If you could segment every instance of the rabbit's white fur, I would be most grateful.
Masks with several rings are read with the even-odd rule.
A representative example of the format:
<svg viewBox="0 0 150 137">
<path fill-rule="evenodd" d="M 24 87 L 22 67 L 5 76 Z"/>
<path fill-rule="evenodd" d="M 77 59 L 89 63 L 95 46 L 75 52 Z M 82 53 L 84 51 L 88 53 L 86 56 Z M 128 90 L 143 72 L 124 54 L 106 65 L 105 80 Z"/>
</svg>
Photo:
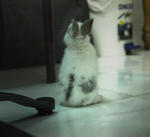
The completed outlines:
<svg viewBox="0 0 150 137">
<path fill-rule="evenodd" d="M 78 24 L 79 31 L 76 37 L 74 39 L 72 36 L 72 31 L 73 23 L 70 24 L 66 33 L 64 37 L 64 41 L 67 47 L 66 47 L 59 74 L 59 82 L 61 89 L 59 96 L 61 97 L 60 100 L 62 105 L 75 107 L 78 106 L 83 106 L 97 103 L 101 101 L 101 96 L 97 94 L 98 90 L 97 84 L 98 70 L 98 65 L 96 53 L 95 49 L 91 43 L 90 44 L 90 39 L 89 35 L 83 36 L 81 30 L 81 26 L 84 24 L 80 22 L 76 23 Z M 82 83 L 86 83 L 90 88 L 90 82 L 91 78 L 95 83 L 95 88 L 93 88 L 90 92 L 86 93 L 86 90 L 84 93 L 81 87 Z M 70 90 L 69 99 L 66 99 L 66 95 L 69 90 L 68 91 L 66 90 L 70 88 Z"/>
</svg>

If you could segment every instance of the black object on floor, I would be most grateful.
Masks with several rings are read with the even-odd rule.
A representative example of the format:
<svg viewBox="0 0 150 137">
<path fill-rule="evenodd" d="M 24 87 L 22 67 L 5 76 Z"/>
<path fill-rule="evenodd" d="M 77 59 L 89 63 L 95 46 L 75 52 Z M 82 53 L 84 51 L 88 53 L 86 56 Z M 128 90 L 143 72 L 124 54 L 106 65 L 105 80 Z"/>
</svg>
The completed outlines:
<svg viewBox="0 0 150 137">
<path fill-rule="evenodd" d="M 0 92 L 0 101 L 10 101 L 24 106 L 36 108 L 35 109 L 39 111 L 37 112 L 41 115 L 46 115 L 51 114 L 53 110 L 55 107 L 55 102 L 54 98 L 50 97 L 42 97 L 35 99 L 30 98 L 25 96 L 11 93 L 6 93 Z"/>
<path fill-rule="evenodd" d="M 38 114 L 41 115 L 47 115 L 52 114 L 53 110 L 54 108 L 55 110 L 55 102 L 54 98 L 50 97 L 42 97 L 35 99 L 30 98 L 25 96 L 11 93 L 8 93 L 0 92 L 0 101 L 10 101 L 21 105 L 23 106 L 36 108 L 34 109 L 38 110 Z M 33 136 L 23 131 L 12 126 L 1 121 L 0 122 L 0 137 L 33 137 Z"/>
</svg>

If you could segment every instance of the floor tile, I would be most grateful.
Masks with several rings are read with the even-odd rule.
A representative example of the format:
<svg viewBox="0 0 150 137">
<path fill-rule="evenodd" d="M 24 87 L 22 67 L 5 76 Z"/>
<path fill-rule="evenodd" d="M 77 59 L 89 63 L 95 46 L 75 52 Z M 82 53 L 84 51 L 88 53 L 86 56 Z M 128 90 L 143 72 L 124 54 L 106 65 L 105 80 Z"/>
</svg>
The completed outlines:
<svg viewBox="0 0 150 137">
<path fill-rule="evenodd" d="M 149 117 L 150 111 L 150 101 L 138 98 L 131 98 L 124 100 L 106 104 L 102 104 L 91 106 L 92 107 L 80 108 L 72 109 L 56 113 L 54 114 L 55 115 L 38 118 L 26 120 L 19 121 L 18 123 L 14 123 L 14 125 L 38 137 L 44 136 L 67 137 L 71 136 L 78 137 L 90 137 L 92 136 L 97 137 L 101 136 L 106 137 L 120 137 L 121 134 L 123 135 L 121 137 L 128 137 L 132 136 L 141 137 L 142 134 L 150 133 L 149 129 L 150 127 Z M 139 129 L 142 131 L 135 131 Z"/>
<path fill-rule="evenodd" d="M 113 115 L 108 117 L 99 117 L 101 116 L 92 119 L 88 119 L 73 121 L 68 121 L 64 123 L 49 123 L 48 125 L 41 122 L 42 126 L 43 127 L 39 126 L 32 125 L 29 132 L 34 133 L 37 137 L 41 137 L 41 135 L 46 136 L 65 137 L 101 137 L 99 136 L 106 137 L 147 137 L 147 135 L 150 135 L 150 123 L 149 119 L 150 111 L 148 110 L 147 110 L 145 111 L 128 113 L 124 114 L 117 115 Z"/>
<path fill-rule="evenodd" d="M 44 80 L 45 78 L 45 73 L 44 67 L 40 68 L 33 68 L 17 70 L 5 71 L 0 71 L 0 92 L 7 92 L 16 93 L 34 98 L 37 98 L 43 96 L 50 96 L 55 98 L 56 102 L 56 108 L 53 114 L 48 116 L 40 116 L 36 115 L 37 111 L 35 109 L 23 107 L 19 105 L 13 103 L 7 102 L 0 102 L 0 119 L 13 125 L 38 137 L 50 137 L 48 136 L 57 137 L 150 137 L 150 69 L 150 51 L 143 51 L 135 55 L 123 57 L 103 57 L 99 59 L 99 93 L 104 97 L 101 103 L 81 108 L 73 108 L 63 107 L 59 105 L 59 101 L 57 93 L 60 90 L 57 83 L 51 84 L 46 84 Z M 58 75 L 59 66 L 58 64 L 56 68 Z M 24 72 L 28 71 L 28 75 Z"/>
</svg>

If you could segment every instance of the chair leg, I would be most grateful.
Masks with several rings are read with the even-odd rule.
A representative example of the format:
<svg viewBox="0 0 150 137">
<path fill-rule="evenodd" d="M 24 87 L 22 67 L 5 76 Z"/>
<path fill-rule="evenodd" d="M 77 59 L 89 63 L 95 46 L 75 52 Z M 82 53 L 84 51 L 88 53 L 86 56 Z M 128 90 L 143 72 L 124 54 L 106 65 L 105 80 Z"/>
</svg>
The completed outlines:
<svg viewBox="0 0 150 137">
<path fill-rule="evenodd" d="M 145 19 L 144 30 L 144 36 L 143 34 L 145 43 L 145 48 L 146 50 L 150 50 L 150 1 L 148 0 L 143 0 L 144 12 Z"/>
<path fill-rule="evenodd" d="M 46 67 L 47 79 L 47 83 L 52 83 L 56 81 L 55 74 L 55 55 L 54 57 L 55 53 L 54 55 L 55 51 L 54 53 L 53 39 L 52 26 L 52 20 L 51 5 L 51 0 L 43 0 L 44 20 L 44 27 L 45 43 L 45 47 L 46 63 Z"/>
</svg>

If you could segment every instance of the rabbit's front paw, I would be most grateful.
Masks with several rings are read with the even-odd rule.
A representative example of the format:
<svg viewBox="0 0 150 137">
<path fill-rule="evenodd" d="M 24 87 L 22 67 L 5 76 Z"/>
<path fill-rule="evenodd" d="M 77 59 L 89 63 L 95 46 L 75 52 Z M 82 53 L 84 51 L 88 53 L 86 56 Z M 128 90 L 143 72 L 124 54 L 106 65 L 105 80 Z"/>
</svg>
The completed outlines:
<svg viewBox="0 0 150 137">
<path fill-rule="evenodd" d="M 96 103 L 100 103 L 101 102 L 103 97 L 101 95 L 97 95 L 97 97 L 96 95 L 93 101 L 94 105 Z"/>
</svg>

